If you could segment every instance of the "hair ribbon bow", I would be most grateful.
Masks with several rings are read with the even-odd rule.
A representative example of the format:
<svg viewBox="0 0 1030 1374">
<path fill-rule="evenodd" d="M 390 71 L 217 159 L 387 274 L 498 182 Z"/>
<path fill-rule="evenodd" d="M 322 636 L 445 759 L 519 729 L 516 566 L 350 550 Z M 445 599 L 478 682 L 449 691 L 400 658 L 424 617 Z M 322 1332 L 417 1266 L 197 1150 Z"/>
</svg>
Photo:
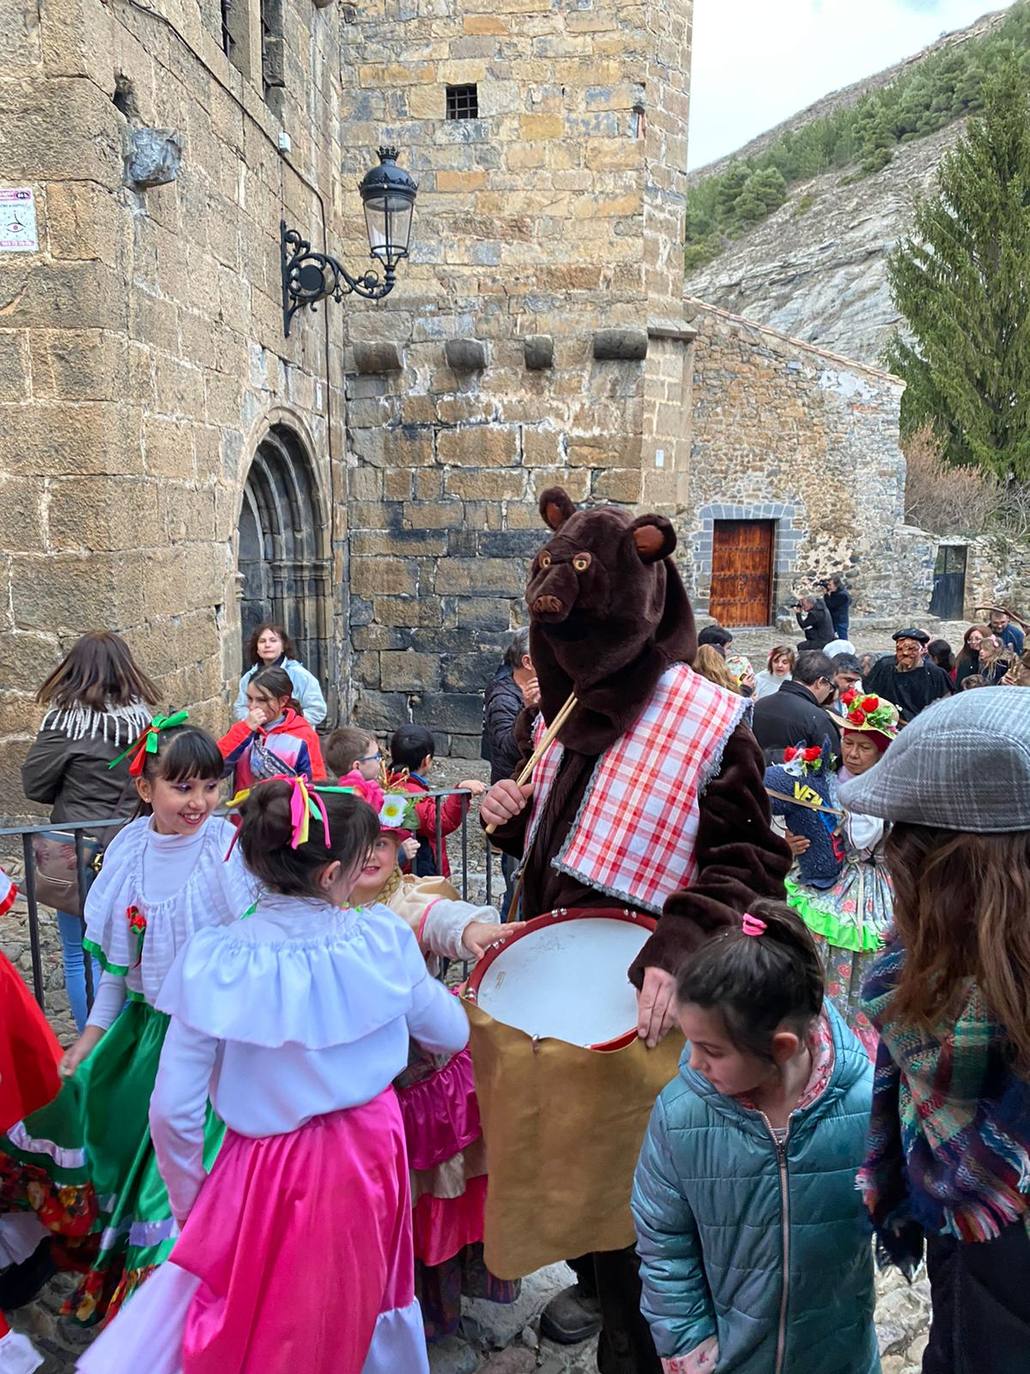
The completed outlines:
<svg viewBox="0 0 1030 1374">
<path fill-rule="evenodd" d="M 189 714 L 185 709 L 170 715 L 155 717 L 138 738 L 124 751 L 109 763 L 108 768 L 113 769 L 125 759 L 132 756 L 129 768 L 130 777 L 138 777 L 142 775 L 147 754 L 154 755 L 158 754 L 160 734 L 164 731 L 187 723 Z"/>
</svg>

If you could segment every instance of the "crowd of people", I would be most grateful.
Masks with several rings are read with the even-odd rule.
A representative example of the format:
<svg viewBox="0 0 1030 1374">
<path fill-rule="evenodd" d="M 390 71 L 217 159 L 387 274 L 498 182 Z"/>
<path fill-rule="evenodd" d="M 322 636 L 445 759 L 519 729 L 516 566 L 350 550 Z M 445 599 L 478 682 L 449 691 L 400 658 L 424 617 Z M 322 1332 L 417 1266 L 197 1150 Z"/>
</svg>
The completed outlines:
<svg viewBox="0 0 1030 1374">
<path fill-rule="evenodd" d="M 796 608 L 806 641 L 775 646 L 758 674 L 719 625 L 696 632 L 665 520 L 612 509 L 577 513 L 563 491 L 540 497 L 549 538 L 530 569 L 530 629 L 516 633 L 485 696 L 483 749 L 492 777 L 434 796 L 432 733 L 402 722 L 387 743 L 356 722 L 321 735 L 326 699 L 281 624 L 257 627 L 226 733 L 210 736 L 183 712 L 155 714 L 159 690 L 115 633 L 86 634 L 40 687 L 44 721 L 24 764 L 25 795 L 51 806 L 52 822 L 82 822 L 94 879 L 84 894 L 74 873 L 57 919 L 76 1040 L 62 1051 L 10 965 L 0 958 L 0 984 L 17 983 L 0 1022 L 0 1309 L 24 1306 L 56 1269 L 77 1275 L 66 1316 L 103 1330 L 77 1365 L 84 1374 L 286 1374 L 427 1374 L 427 1345 L 459 1329 L 463 1294 L 511 1303 L 518 1281 L 491 1273 L 483 1249 L 489 1171 L 465 1010 L 439 977 L 450 960 L 472 964 L 547 910 L 629 908 L 660 919 L 631 968 L 641 1042 L 651 1049 L 677 1028 L 687 1041 L 678 1074 L 656 1100 L 625 1206 L 637 1232 L 634 1247 L 566 1254 L 577 1281 L 543 1311 L 542 1333 L 566 1343 L 597 1333 L 600 1374 L 875 1374 L 874 1253 L 911 1275 L 926 1255 L 934 1307 L 924 1374 L 977 1369 L 1017 1374 L 1030 1336 L 1030 1022 L 1027 1014 L 1030 704 L 1030 664 L 1019 628 L 1000 612 L 966 632 L 959 654 L 917 627 L 899 629 L 891 657 L 859 656 L 847 638 L 849 595 L 838 577 Z M 450 880 L 445 838 L 460 826 L 473 796 L 505 862 L 505 911 L 461 900 Z M 0 1321 L 0 1374 L 32 1374 L 39 1357 Z M 573 709 L 558 739 L 547 735 L 563 704 Z M 40 870 L 48 881 L 61 865 L 47 849 Z M 590 1171 L 570 1159 L 568 1189 Z M 532 753 L 532 781 L 515 781 Z M 14 895 L 1 881 L 0 915 Z"/>
</svg>

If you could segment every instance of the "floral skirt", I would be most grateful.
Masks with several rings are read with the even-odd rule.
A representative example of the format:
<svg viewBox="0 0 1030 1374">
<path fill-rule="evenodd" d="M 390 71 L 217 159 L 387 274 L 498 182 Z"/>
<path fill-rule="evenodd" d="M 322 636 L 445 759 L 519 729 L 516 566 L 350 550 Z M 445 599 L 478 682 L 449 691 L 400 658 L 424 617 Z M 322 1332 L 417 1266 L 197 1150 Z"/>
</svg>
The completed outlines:
<svg viewBox="0 0 1030 1374">
<path fill-rule="evenodd" d="M 499 1280 L 486 1269 L 482 1257 L 487 1182 L 485 1154 L 470 1053 L 466 1049 L 451 1057 L 435 1056 L 413 1043 L 407 1069 L 394 1081 L 404 1123 L 411 1177 L 416 1289 L 422 1308 L 427 1338 L 433 1342 L 456 1332 L 460 1321 L 462 1296 L 481 1297 L 508 1304 L 518 1297 L 519 1283 Z"/>
<path fill-rule="evenodd" d="M 177 1233 L 150 1139 L 148 1111 L 169 1018 L 141 1001 L 130 1001 L 73 1079 L 67 1080 L 54 1103 L 14 1126 L 0 1142 L 0 1211 L 33 1210 L 54 1237 L 54 1257 L 59 1266 L 84 1273 L 78 1291 L 67 1301 L 64 1313 L 86 1327 L 110 1318 L 138 1286 L 171 1252 Z M 205 1164 L 210 1167 L 220 1147 L 225 1128 L 209 1108 L 205 1136 Z"/>
<path fill-rule="evenodd" d="M 861 1008 L 861 986 L 867 970 L 876 957 L 892 921 L 893 892 L 886 869 L 877 861 L 849 857 L 835 885 L 824 891 L 803 886 L 787 878 L 787 901 L 803 918 L 814 936 L 824 964 L 826 994 L 874 1060 L 878 1041 L 876 1031 Z"/>
</svg>

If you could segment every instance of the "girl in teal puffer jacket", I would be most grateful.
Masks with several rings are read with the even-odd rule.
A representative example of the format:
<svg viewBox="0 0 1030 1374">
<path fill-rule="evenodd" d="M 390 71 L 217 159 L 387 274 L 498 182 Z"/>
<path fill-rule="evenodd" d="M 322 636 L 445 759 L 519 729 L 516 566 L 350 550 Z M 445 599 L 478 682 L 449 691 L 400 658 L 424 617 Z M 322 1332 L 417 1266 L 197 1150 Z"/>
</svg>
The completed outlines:
<svg viewBox="0 0 1030 1374">
<path fill-rule="evenodd" d="M 632 1201 L 643 1280 L 643 1311 L 668 1374 L 879 1374 L 871 1239 L 854 1178 L 863 1159 L 871 1102 L 873 1069 L 862 1046 L 823 996 L 823 966 L 801 918 L 783 904 L 760 901 L 738 925 L 720 932 L 694 956 L 678 979 L 679 1022 L 689 1042 L 676 1077 L 656 1102 L 637 1168 Z"/>
</svg>

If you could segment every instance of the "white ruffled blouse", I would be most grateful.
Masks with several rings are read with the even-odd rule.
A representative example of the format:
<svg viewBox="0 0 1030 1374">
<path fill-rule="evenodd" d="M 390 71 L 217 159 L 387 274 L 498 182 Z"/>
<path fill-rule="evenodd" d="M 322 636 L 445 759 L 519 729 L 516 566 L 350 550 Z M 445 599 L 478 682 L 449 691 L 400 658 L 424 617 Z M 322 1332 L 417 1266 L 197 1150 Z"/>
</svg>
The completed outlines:
<svg viewBox="0 0 1030 1374">
<path fill-rule="evenodd" d="M 343 911 L 318 901 L 261 892 L 255 915 L 232 926 L 199 930 L 178 957 L 158 997 L 158 1008 L 172 1015 L 150 1108 L 151 1133 L 176 1220 L 184 1220 L 204 1179 L 203 1134 L 207 1098 L 220 1117 L 236 1133 L 256 1138 L 292 1132 L 314 1117 L 368 1102 L 385 1090 L 407 1064 L 409 1034 L 434 1053 L 454 1053 L 466 1045 L 470 1028 L 460 1001 L 429 975 L 413 934 L 399 918 L 382 905 Z"/>
<path fill-rule="evenodd" d="M 202 928 L 237 922 L 253 902 L 257 884 L 244 865 L 238 847 L 225 859 L 236 830 L 229 821 L 211 816 L 197 835 L 169 836 L 156 834 L 150 817 L 140 817 L 123 828 L 106 851 L 101 871 L 91 888 L 85 904 L 87 946 L 97 955 L 104 969 L 103 1005 L 107 1006 L 113 981 L 120 982 L 128 995 L 155 1005 L 163 980 L 189 937 Z M 141 938 L 130 922 L 145 923 Z"/>
</svg>

